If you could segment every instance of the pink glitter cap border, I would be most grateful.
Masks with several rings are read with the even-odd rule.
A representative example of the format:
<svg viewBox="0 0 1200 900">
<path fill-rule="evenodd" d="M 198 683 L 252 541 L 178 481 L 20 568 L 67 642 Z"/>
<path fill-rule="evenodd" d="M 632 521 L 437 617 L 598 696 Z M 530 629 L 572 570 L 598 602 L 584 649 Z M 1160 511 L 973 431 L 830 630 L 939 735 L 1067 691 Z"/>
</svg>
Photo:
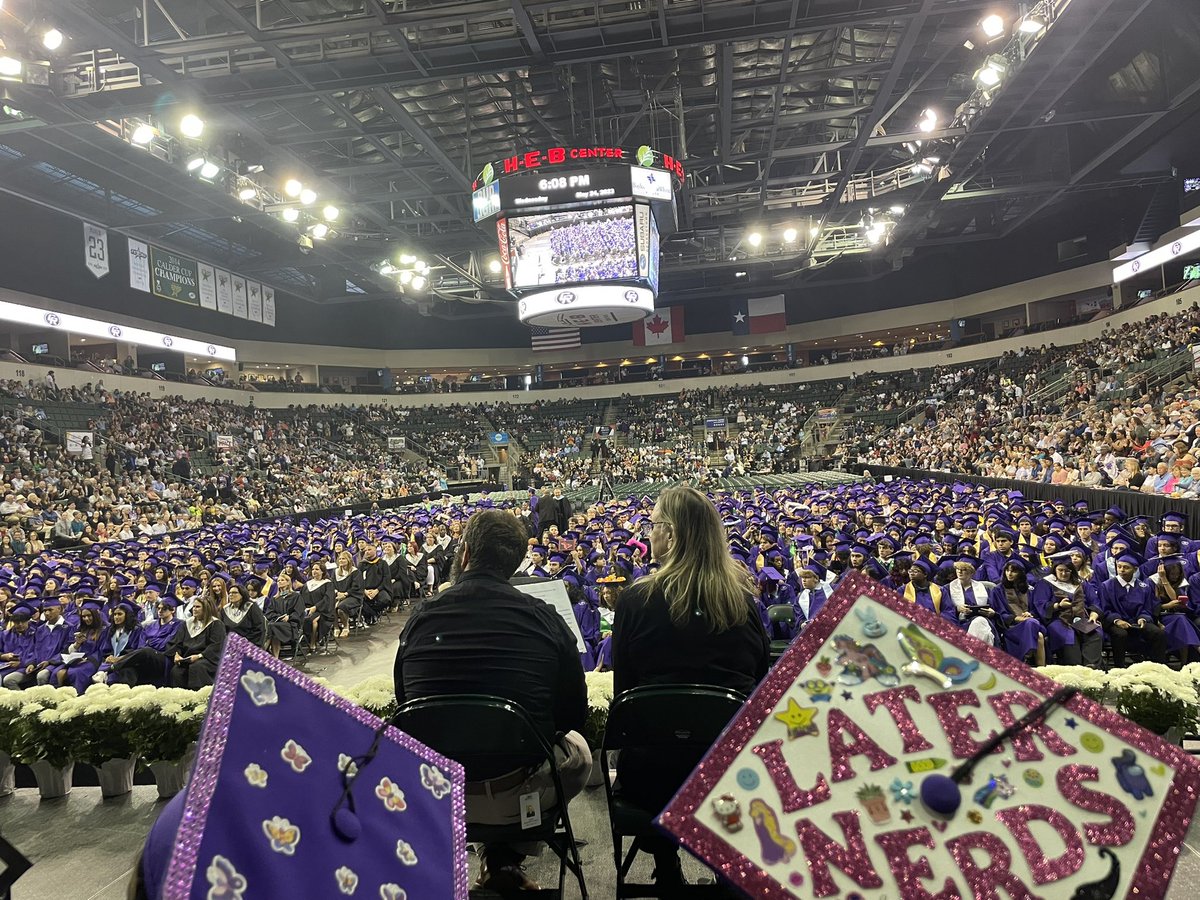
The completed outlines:
<svg viewBox="0 0 1200 900">
<path fill-rule="evenodd" d="M 736 850 L 697 817 L 699 806 L 750 740 L 804 668 L 830 638 L 861 595 L 870 598 L 1037 693 L 1048 697 L 1062 686 L 1003 651 L 980 643 L 950 622 L 912 603 L 867 576 L 854 573 L 847 575 L 812 622 L 788 648 L 658 819 L 658 824 L 687 848 L 748 894 L 762 900 L 790 900 L 796 895 Z M 1200 785 L 1200 763 L 1184 751 L 1107 708 L 1079 694 L 1063 706 L 1067 709 L 1157 760 L 1173 767 L 1176 773 L 1166 795 L 1127 895 L 1142 900 L 1164 899 L 1194 810 Z"/>
<path fill-rule="evenodd" d="M 228 737 L 231 716 L 238 689 L 243 660 L 249 660 L 336 708 L 373 731 L 384 725 L 383 720 L 332 691 L 238 635 L 230 634 L 227 639 L 209 703 L 208 711 L 197 747 L 196 760 L 188 785 L 185 806 L 175 840 L 176 849 L 169 865 L 162 893 L 163 900 L 189 900 L 197 863 L 196 858 L 217 781 L 221 758 Z M 454 900 L 468 900 L 468 869 L 465 826 L 465 780 L 462 766 L 390 725 L 384 733 L 389 739 L 436 765 L 452 783 L 451 797 L 454 820 Z"/>
</svg>

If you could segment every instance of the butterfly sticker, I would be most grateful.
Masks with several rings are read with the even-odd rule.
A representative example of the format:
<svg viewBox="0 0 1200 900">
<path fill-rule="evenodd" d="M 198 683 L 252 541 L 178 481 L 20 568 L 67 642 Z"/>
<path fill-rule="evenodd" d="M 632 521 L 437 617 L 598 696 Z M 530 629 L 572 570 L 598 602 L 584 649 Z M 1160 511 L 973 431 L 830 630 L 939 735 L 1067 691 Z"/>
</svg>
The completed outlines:
<svg viewBox="0 0 1200 900">
<path fill-rule="evenodd" d="M 359 882 L 359 878 L 355 872 L 346 866 L 343 866 L 336 870 L 335 875 L 339 889 L 343 894 L 352 895 L 355 891 Z"/>
<path fill-rule="evenodd" d="M 263 831 L 270 841 L 271 849 L 276 852 L 289 856 L 293 856 L 301 836 L 299 827 L 291 824 L 289 820 L 278 815 L 262 822 Z"/>
<path fill-rule="evenodd" d="M 440 800 L 452 790 L 452 783 L 436 766 L 432 766 L 426 763 L 421 763 L 420 769 L 422 784 L 435 798 Z"/>
<path fill-rule="evenodd" d="M 354 777 L 357 773 L 358 769 L 357 765 L 349 755 L 339 753 L 338 758 L 338 771 L 344 773 L 350 777 Z"/>
<path fill-rule="evenodd" d="M 407 807 L 404 793 L 398 785 L 393 782 L 387 777 L 383 777 L 375 790 L 375 795 L 381 799 L 388 810 L 396 812 L 404 811 Z"/>
<path fill-rule="evenodd" d="M 236 869 L 228 859 L 220 855 L 215 855 L 206 870 L 206 875 L 210 888 L 207 894 L 207 900 L 243 900 L 243 894 L 247 887 L 247 881 Z"/>
<path fill-rule="evenodd" d="M 407 900 L 407 894 L 405 890 L 398 885 L 391 883 L 387 883 L 380 886 L 379 893 L 381 900 Z"/>
<path fill-rule="evenodd" d="M 279 699 L 276 689 L 275 678 L 265 673 L 253 670 L 248 670 L 240 677 L 240 683 L 256 706 L 272 705 L 277 704 Z"/>
<path fill-rule="evenodd" d="M 268 781 L 268 773 L 260 766 L 256 763 L 251 763 L 244 769 L 244 774 L 248 783 L 253 786 L 260 788 L 266 788 Z"/>
<path fill-rule="evenodd" d="M 415 852 L 412 848 L 410 844 L 402 840 L 398 840 L 396 846 L 396 856 L 405 866 L 413 866 L 417 864 L 418 860 Z"/>
<path fill-rule="evenodd" d="M 290 738 L 280 752 L 281 757 L 296 773 L 303 773 L 307 767 L 311 764 L 312 760 L 303 747 Z"/>
</svg>

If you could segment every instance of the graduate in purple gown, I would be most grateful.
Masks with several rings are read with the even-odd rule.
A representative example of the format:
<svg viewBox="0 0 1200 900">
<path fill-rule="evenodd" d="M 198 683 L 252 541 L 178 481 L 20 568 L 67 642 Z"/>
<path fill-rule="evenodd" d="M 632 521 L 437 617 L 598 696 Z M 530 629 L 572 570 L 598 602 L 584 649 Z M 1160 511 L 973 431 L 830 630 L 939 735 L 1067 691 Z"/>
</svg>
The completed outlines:
<svg viewBox="0 0 1200 900">
<path fill-rule="evenodd" d="M 1096 589 L 1090 581 L 1083 580 L 1073 562 L 1080 555 L 1070 550 L 1055 554 L 1053 561 L 1053 573 L 1041 581 L 1051 591 L 1039 613 L 1046 630 L 1048 655 L 1057 663 L 1063 665 L 1085 665 L 1100 669 L 1103 647 L 1102 610 L 1098 603 Z"/>
<path fill-rule="evenodd" d="M 924 557 L 916 557 L 911 563 L 909 569 L 909 582 L 897 591 L 902 597 L 951 622 L 959 624 L 957 609 L 943 588 L 930 580 L 936 568 L 934 564 Z"/>
<path fill-rule="evenodd" d="M 951 566 L 954 577 L 943 586 L 957 610 L 961 626 L 972 636 L 992 646 L 998 646 L 1000 642 L 1002 608 L 993 605 L 991 590 L 992 585 L 986 581 L 976 579 L 982 563 L 980 558 L 968 553 L 944 557 L 943 562 Z"/>
<path fill-rule="evenodd" d="M 1002 566 L 1000 582 L 993 587 L 989 596 L 990 605 L 997 612 L 1006 650 L 1010 655 L 1038 666 L 1045 665 L 1045 628 L 1041 620 L 1041 614 L 1051 593 L 1042 581 L 1031 581 L 1028 574 L 1029 562 L 1014 555 Z"/>
<path fill-rule="evenodd" d="M 132 601 L 122 600 L 112 608 L 109 619 L 109 625 L 101 646 L 100 663 L 92 680 L 101 683 L 106 683 L 113 664 L 126 655 L 142 647 L 145 636 L 144 630 L 137 618 L 137 611 Z"/>
<path fill-rule="evenodd" d="M 20 688 L 32 673 L 37 662 L 36 641 L 37 629 L 32 620 L 36 614 L 36 610 L 32 604 L 23 601 L 10 608 L 7 617 L 8 628 L 0 632 L 0 683 L 6 688 Z"/>
<path fill-rule="evenodd" d="M 45 684 L 49 682 L 52 666 L 61 663 L 61 654 L 67 650 L 73 638 L 74 634 L 63 618 L 59 597 L 45 597 L 40 604 L 42 617 L 42 622 L 34 621 L 31 625 L 34 635 L 34 645 L 33 652 L 35 659 L 32 671 L 27 670 L 19 682 L 6 680 L 4 684 L 9 687 L 27 687 L 33 684 Z"/>
<path fill-rule="evenodd" d="M 1166 633 L 1167 651 L 1176 653 L 1184 664 L 1200 656 L 1196 649 L 1200 646 L 1200 636 L 1191 618 L 1190 589 L 1185 577 L 1182 556 L 1165 556 L 1158 561 L 1157 569 L 1149 577 L 1149 585 L 1153 591 L 1158 610 L 1158 621 Z"/>
<path fill-rule="evenodd" d="M 818 562 L 806 562 L 799 568 L 800 589 L 796 593 L 792 604 L 796 614 L 792 630 L 788 638 L 793 638 L 802 631 L 813 618 L 818 614 L 830 595 L 831 590 L 823 581 L 825 570 Z"/>
<path fill-rule="evenodd" d="M 158 599 L 156 607 L 156 620 L 144 626 L 140 646 L 133 650 L 128 649 L 109 665 L 108 683 L 122 683 L 131 685 L 148 684 L 161 687 L 166 684 L 170 667 L 170 660 L 165 651 L 181 624 L 176 615 L 177 600 L 174 596 L 164 595 Z"/>
<path fill-rule="evenodd" d="M 62 686 L 71 685 L 81 694 L 86 690 L 101 661 L 101 648 L 108 624 L 103 616 L 101 601 L 87 599 L 81 606 L 78 630 L 69 649 L 71 654 L 83 654 L 69 662 L 61 662 L 50 667 L 50 683 Z"/>
<path fill-rule="evenodd" d="M 1166 663 L 1167 634 L 1155 620 L 1156 603 L 1153 591 L 1149 586 L 1136 580 L 1142 560 L 1135 554 L 1127 552 L 1115 560 L 1116 576 L 1101 583 L 1098 597 L 1104 616 L 1104 626 L 1110 642 L 1116 667 L 1125 667 L 1127 650 L 1131 644 L 1142 650 L 1149 661 Z"/>
</svg>

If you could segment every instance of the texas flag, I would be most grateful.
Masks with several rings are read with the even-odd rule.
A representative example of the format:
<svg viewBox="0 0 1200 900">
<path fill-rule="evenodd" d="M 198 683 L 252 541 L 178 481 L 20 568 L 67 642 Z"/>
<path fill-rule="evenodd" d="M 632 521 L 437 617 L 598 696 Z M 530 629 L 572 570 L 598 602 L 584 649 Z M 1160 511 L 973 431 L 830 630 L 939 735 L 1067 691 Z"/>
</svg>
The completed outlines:
<svg viewBox="0 0 1200 900">
<path fill-rule="evenodd" d="M 731 330 L 734 335 L 763 334 L 787 330 L 787 322 L 783 295 L 779 294 L 772 297 L 731 300 Z"/>
<path fill-rule="evenodd" d="M 665 345 L 685 341 L 684 318 L 684 306 L 675 306 L 657 310 L 652 315 L 633 325 L 632 338 L 634 346 L 644 346 Z"/>
</svg>

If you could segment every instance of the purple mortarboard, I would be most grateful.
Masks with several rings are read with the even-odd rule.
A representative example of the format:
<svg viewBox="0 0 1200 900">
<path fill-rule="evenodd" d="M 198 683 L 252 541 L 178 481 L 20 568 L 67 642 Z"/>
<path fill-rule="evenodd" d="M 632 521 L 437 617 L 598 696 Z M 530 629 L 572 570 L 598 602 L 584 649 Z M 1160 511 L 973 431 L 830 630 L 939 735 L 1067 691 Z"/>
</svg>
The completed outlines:
<svg viewBox="0 0 1200 900">
<path fill-rule="evenodd" d="M 9 612 L 9 619 L 15 621 L 23 621 L 31 619 L 36 614 L 36 610 L 33 605 L 27 602 L 22 602 L 14 606 Z"/>
<path fill-rule="evenodd" d="M 769 566 L 763 568 L 759 573 L 759 581 L 762 582 L 770 581 L 779 582 L 784 580 L 783 575 L 774 567 Z"/>
<path fill-rule="evenodd" d="M 1125 563 L 1136 568 L 1141 566 L 1142 560 L 1140 556 L 1131 552 L 1127 552 L 1118 556 L 1115 561 L 1118 563 Z"/>
<path fill-rule="evenodd" d="M 173 842 L 161 838 L 175 823 L 167 817 L 152 830 L 142 865 L 150 896 L 171 900 L 268 896 L 357 896 L 392 900 L 428 898 L 466 899 L 468 895 L 463 768 L 232 633 L 226 642 Z M 171 853 L 159 895 L 155 875 L 162 876 L 150 849 L 169 846 Z"/>
</svg>

